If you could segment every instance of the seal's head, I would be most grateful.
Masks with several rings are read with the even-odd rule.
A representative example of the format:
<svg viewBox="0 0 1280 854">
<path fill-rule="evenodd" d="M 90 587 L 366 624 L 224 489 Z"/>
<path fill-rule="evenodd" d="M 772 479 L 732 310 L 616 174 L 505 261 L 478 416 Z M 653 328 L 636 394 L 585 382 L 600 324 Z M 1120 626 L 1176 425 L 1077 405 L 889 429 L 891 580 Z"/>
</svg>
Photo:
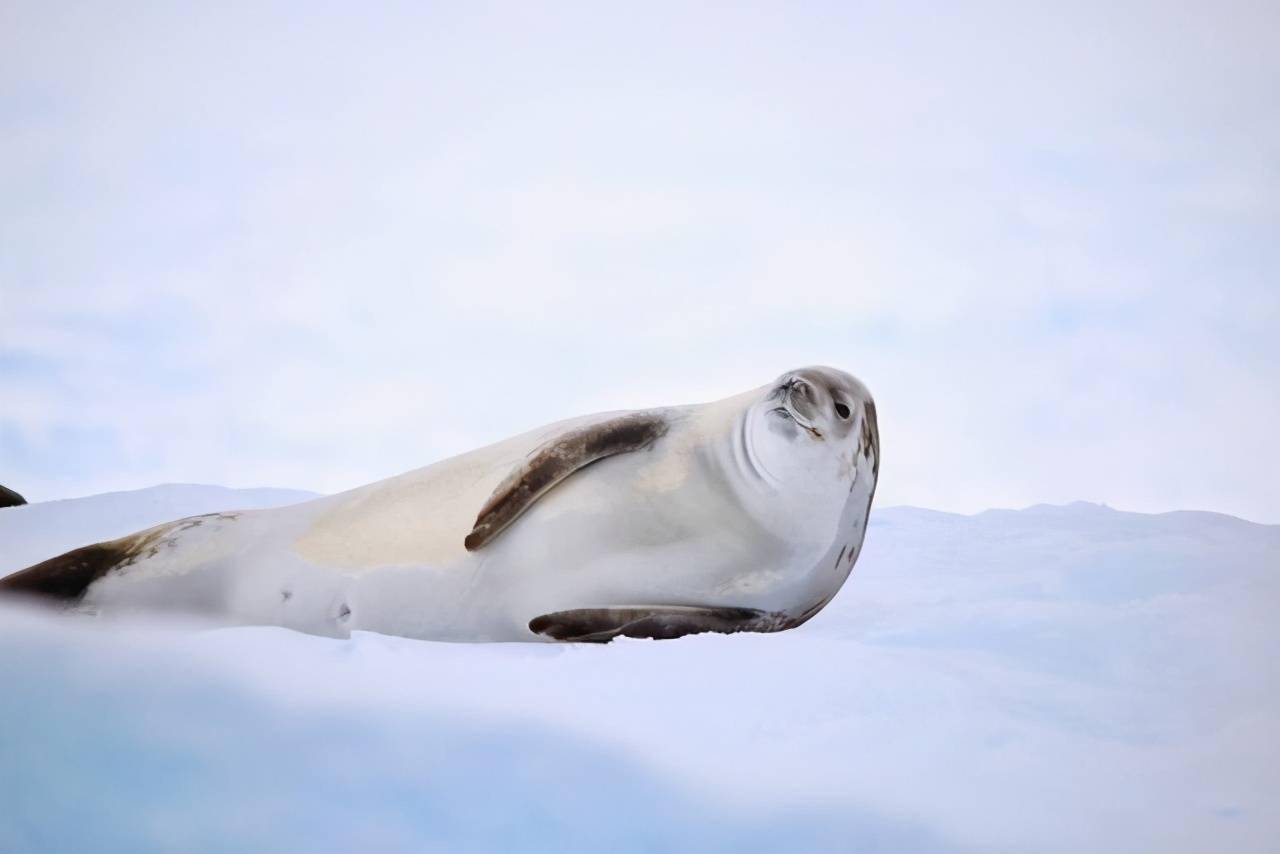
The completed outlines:
<svg viewBox="0 0 1280 854">
<path fill-rule="evenodd" d="M 865 385 L 852 375 L 830 367 L 815 366 L 788 371 L 766 388 L 751 409 L 748 428 L 750 453 L 754 464 L 768 480 L 805 491 L 828 491 L 837 482 L 850 491 L 859 484 L 873 489 L 879 462 L 879 440 L 875 404 Z"/>
</svg>

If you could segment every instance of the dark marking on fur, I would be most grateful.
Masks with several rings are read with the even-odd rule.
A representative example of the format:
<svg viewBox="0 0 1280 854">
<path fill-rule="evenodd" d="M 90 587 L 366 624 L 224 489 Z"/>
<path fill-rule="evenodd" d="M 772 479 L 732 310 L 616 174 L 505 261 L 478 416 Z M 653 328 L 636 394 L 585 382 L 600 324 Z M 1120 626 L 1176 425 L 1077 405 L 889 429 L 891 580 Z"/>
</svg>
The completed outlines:
<svg viewBox="0 0 1280 854">
<path fill-rule="evenodd" d="M 531 631 L 560 641 L 606 643 L 617 637 L 652 639 L 672 639 L 691 634 L 710 632 L 730 634 L 740 632 L 775 632 L 787 627 L 787 615 L 747 608 L 675 606 L 652 606 L 579 609 L 555 612 L 534 618 L 528 625 Z"/>
<path fill-rule="evenodd" d="M 0 508 L 23 505 L 27 504 L 26 499 L 18 493 L 4 486 L 0 485 Z"/>
<path fill-rule="evenodd" d="M 337 619 L 344 622 L 348 620 L 352 614 L 350 607 L 344 602 L 339 608 L 337 615 Z"/>
<path fill-rule="evenodd" d="M 820 611 L 830 600 L 830 598 L 824 598 L 808 608 L 799 615 L 788 619 L 785 624 L 781 626 L 779 630 L 783 630 L 795 628 L 805 623 Z"/>
<path fill-rule="evenodd" d="M 293 594 L 291 590 L 286 589 L 281 591 L 281 601 L 286 602 L 291 599 Z"/>
<path fill-rule="evenodd" d="M 577 471 L 603 458 L 647 448 L 668 431 L 668 423 L 664 416 L 650 413 L 633 413 L 570 431 L 549 441 L 534 451 L 525 462 L 500 483 L 479 513 L 472 531 L 465 537 L 464 546 L 469 551 L 475 551 L 489 543 L 554 486 Z"/>
<path fill-rule="evenodd" d="M 871 457 L 873 476 L 878 480 L 878 474 L 880 458 L 880 449 L 878 423 L 876 407 L 873 401 L 869 400 L 864 404 L 864 416 L 862 424 L 862 446 L 864 455 Z"/>
<path fill-rule="evenodd" d="M 833 566 L 833 571 L 838 569 L 838 568 L 847 548 L 847 544 L 842 546 L 841 550 Z"/>
<path fill-rule="evenodd" d="M 855 548 L 850 550 L 848 554 L 848 562 L 851 568 L 858 553 L 858 549 Z"/>
<path fill-rule="evenodd" d="M 236 521 L 241 514 L 238 510 L 232 512 L 222 512 L 203 514 L 179 520 L 170 526 L 168 533 L 178 533 L 201 526 L 210 521 Z"/>
</svg>

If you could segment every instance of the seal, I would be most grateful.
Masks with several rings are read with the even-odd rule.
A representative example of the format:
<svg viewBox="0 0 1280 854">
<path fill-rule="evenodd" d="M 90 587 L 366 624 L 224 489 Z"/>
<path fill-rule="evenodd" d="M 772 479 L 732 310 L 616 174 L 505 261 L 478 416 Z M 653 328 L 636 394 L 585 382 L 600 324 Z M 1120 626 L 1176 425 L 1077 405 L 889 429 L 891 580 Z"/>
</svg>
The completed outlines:
<svg viewBox="0 0 1280 854">
<path fill-rule="evenodd" d="M 667 639 L 700 632 L 773 632 L 798 626 L 817 614 L 842 587 L 861 551 L 879 472 L 879 436 L 875 403 L 861 381 L 833 368 L 811 367 L 787 372 L 770 384 L 714 403 L 599 414 L 563 421 L 375 484 L 286 507 L 192 517 L 109 542 L 88 545 L 0 579 L 0 590 L 43 597 L 84 613 L 187 612 L 225 624 L 279 625 L 315 634 L 346 638 L 353 629 L 444 641 L 607 641 L 620 637 Z"/>
</svg>

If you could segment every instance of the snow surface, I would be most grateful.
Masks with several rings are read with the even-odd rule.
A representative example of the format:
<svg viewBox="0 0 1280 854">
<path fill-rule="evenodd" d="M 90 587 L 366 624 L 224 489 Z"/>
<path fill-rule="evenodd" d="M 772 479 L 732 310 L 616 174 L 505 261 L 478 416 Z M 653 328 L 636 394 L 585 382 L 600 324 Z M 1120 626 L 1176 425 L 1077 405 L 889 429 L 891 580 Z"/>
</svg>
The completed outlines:
<svg viewBox="0 0 1280 854">
<path fill-rule="evenodd" d="M 1209 513 L 1132 514 L 1086 503 L 961 516 L 911 508 L 876 509 L 864 553 L 848 585 L 826 610 L 800 630 L 769 636 L 698 636 L 670 642 L 622 641 L 606 646 L 454 645 L 359 633 L 345 642 L 272 628 L 206 629 L 170 624 L 101 623 L 0 606 L 0 851 L 904 851 L 1267 851 L 1280 835 L 1275 793 L 1280 790 L 1280 628 L 1280 529 Z M 0 574 L 79 545 L 194 513 L 300 500 L 306 493 L 169 486 L 0 510 Z"/>
</svg>

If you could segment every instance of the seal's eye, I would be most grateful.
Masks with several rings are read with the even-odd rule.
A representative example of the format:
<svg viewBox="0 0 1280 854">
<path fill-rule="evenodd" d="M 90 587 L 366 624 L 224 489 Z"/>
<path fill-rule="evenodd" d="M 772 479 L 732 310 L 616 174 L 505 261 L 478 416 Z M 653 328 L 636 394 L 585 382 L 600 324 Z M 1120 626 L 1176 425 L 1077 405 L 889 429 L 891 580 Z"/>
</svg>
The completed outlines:
<svg viewBox="0 0 1280 854">
<path fill-rule="evenodd" d="M 848 419 L 850 416 L 850 410 L 848 406 L 840 402 L 835 402 L 835 409 L 838 416 L 842 419 Z"/>
</svg>

